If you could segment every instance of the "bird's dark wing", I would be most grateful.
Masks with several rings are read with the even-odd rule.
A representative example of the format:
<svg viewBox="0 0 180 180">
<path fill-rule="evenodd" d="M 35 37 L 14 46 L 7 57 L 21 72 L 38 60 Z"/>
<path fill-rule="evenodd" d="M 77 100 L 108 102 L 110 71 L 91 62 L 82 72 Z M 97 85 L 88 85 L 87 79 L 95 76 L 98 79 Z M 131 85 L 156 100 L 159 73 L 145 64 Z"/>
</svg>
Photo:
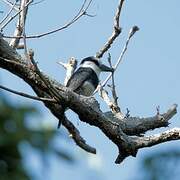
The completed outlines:
<svg viewBox="0 0 180 180">
<path fill-rule="evenodd" d="M 89 68 L 82 68 L 82 67 L 78 69 L 71 77 L 68 81 L 66 86 L 70 88 L 74 91 L 78 90 L 83 84 L 85 81 L 91 78 L 92 74 L 95 74 L 93 70 Z"/>
</svg>

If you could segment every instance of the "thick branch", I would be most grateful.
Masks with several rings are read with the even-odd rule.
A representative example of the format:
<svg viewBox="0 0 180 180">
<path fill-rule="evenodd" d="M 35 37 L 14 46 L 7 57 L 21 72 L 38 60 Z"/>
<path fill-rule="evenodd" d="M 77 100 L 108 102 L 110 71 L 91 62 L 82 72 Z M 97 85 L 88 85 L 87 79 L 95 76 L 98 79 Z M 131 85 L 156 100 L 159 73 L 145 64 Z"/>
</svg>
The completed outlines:
<svg viewBox="0 0 180 180">
<path fill-rule="evenodd" d="M 162 133 L 152 135 L 152 136 L 143 137 L 138 139 L 138 148 L 150 147 L 161 143 L 173 140 L 179 140 L 180 138 L 180 128 L 175 128 L 168 130 Z"/>
<path fill-rule="evenodd" d="M 126 134 L 131 135 L 139 135 L 143 134 L 149 130 L 153 130 L 157 128 L 163 127 L 167 127 L 170 124 L 169 121 L 177 112 L 177 104 L 173 104 L 166 112 L 162 114 L 156 115 L 152 117 L 143 118 L 137 117 L 127 117 L 122 119 L 121 115 L 117 114 L 115 115 L 110 112 L 106 112 L 105 115 L 111 119 L 113 121 L 119 124 L 119 125 Z"/>
<path fill-rule="evenodd" d="M 179 139 L 180 135 L 179 130 L 175 131 L 166 132 L 162 138 L 163 133 L 157 138 L 151 137 L 147 137 L 127 136 L 128 132 L 132 134 L 136 134 L 134 130 L 129 130 L 131 129 L 128 124 L 129 120 L 124 118 L 121 122 L 121 124 L 117 121 L 101 111 L 98 102 L 92 97 L 88 98 L 77 94 L 73 92 L 68 88 L 63 86 L 55 81 L 50 80 L 48 77 L 43 74 L 44 78 L 48 78 L 48 82 L 57 90 L 63 100 L 69 108 L 79 115 L 80 120 L 94 126 L 98 127 L 110 140 L 116 144 L 120 151 L 120 153 L 117 159 L 116 163 L 120 163 L 123 159 L 129 156 L 135 156 L 139 148 L 150 146 L 163 142 L 171 140 Z M 45 84 L 37 73 L 34 69 L 30 69 L 27 64 L 23 63 L 20 57 L 11 47 L 7 46 L 7 43 L 0 37 L 0 67 L 5 69 L 18 76 L 30 85 L 39 97 L 52 98 L 49 88 Z M 134 118 L 134 122 L 140 122 L 145 124 L 143 130 L 138 130 L 142 128 L 138 124 L 134 124 L 133 128 L 142 133 L 147 130 L 152 129 L 157 127 L 157 122 L 165 121 L 160 125 L 159 123 L 159 127 L 163 126 L 167 123 L 168 119 L 172 117 L 176 112 L 176 105 L 175 105 L 167 111 L 167 113 L 161 115 L 157 115 L 149 120 L 154 121 L 154 127 L 151 122 L 149 124 L 148 119 L 142 119 Z M 63 118 L 62 117 L 62 109 L 61 102 L 58 103 L 44 102 L 45 106 L 59 119 Z M 86 143 L 82 140 L 83 146 L 81 146 L 81 143 L 77 144 L 80 146 L 84 148 L 84 149 L 88 147 L 89 152 L 94 150 L 87 146 L 86 147 Z M 73 131 L 70 125 L 65 124 L 64 120 L 63 125 L 69 130 L 70 127 L 73 135 Z M 147 142 L 151 140 L 154 142 Z M 145 144 L 142 143 L 146 142 Z"/>
<path fill-rule="evenodd" d="M 120 164 L 124 159 L 130 155 L 134 156 L 135 157 L 137 153 L 140 148 L 150 147 L 164 142 L 175 140 L 179 140 L 180 138 L 180 128 L 174 128 L 172 129 L 159 134 L 151 135 L 153 136 L 141 137 L 130 137 L 126 138 L 126 144 L 122 149 L 120 147 L 120 151 L 118 156 L 115 162 L 115 163 Z M 130 145 L 130 147 L 126 146 L 126 145 Z M 126 137 L 125 134 L 124 136 Z"/>
<path fill-rule="evenodd" d="M 48 99 L 52 97 L 47 86 L 44 83 L 39 76 L 34 70 L 34 68 L 30 70 L 29 66 L 22 61 L 20 57 L 16 52 L 16 51 L 9 47 L 7 43 L 7 42 L 0 38 L 0 67 L 1 67 L 20 77 L 30 85 L 39 97 L 43 97 L 44 99 Z M 85 140 L 81 137 L 79 132 L 75 126 L 68 120 L 66 119 L 67 120 L 62 122 L 62 123 L 72 136 L 72 137 L 78 146 L 87 151 L 87 152 L 96 153 L 96 149 L 92 147 L 87 144 L 86 144 Z M 62 119 L 62 110 L 61 105 L 53 102 L 53 103 L 49 101 L 44 101 L 45 106 L 60 120 Z M 55 81 L 49 79 L 49 81 L 52 85 L 63 89 L 63 86 Z M 45 76 L 46 80 L 47 79 L 49 77 Z M 7 58 L 12 58 L 10 59 L 5 59 Z"/>
</svg>

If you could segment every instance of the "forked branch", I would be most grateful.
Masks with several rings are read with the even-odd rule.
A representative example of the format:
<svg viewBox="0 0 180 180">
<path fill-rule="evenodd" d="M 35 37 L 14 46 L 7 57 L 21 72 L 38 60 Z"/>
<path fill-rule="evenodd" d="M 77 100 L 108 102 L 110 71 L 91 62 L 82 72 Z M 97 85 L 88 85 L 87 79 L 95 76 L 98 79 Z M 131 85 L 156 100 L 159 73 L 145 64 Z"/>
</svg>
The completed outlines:
<svg viewBox="0 0 180 180">
<path fill-rule="evenodd" d="M 0 36 L 0 67 L 8 71 L 22 79 L 31 87 L 37 95 L 39 100 L 41 99 L 44 104 L 59 121 L 62 120 L 62 125 L 68 130 L 70 135 L 79 147 L 90 153 L 96 153 L 96 149 L 88 145 L 85 140 L 81 137 L 78 129 L 64 115 L 64 105 L 68 107 L 78 115 L 80 120 L 98 128 L 116 145 L 119 150 L 118 156 L 115 162 L 118 163 L 122 162 L 127 156 L 136 156 L 139 149 L 146 147 L 150 147 L 154 145 L 173 140 L 177 140 L 180 139 L 180 128 L 175 128 L 159 134 L 155 134 L 151 136 L 145 136 L 144 134 L 149 130 L 161 127 L 167 127 L 171 118 L 177 113 L 177 105 L 175 104 L 166 112 L 160 115 L 159 109 L 155 116 L 146 118 L 132 117 L 125 117 L 118 113 L 106 112 L 102 112 L 99 104 L 94 97 L 85 97 L 77 94 L 61 84 L 47 76 L 41 71 L 39 69 L 34 59 L 34 55 L 33 51 L 28 51 L 28 57 L 34 66 L 29 66 L 21 56 Z M 114 30 L 113 34 L 105 45 L 96 56 L 101 58 L 105 52 L 109 49 L 120 32 L 119 19 L 124 0 L 120 0 L 115 17 Z M 138 29 L 135 25 L 131 30 L 123 50 L 114 68 L 117 69 L 117 67 L 120 63 L 125 52 L 126 52 L 129 41 L 133 35 Z M 80 10 L 80 13 L 66 26 L 62 27 L 65 28 L 76 21 L 79 18 L 86 13 Z M 19 95 L 25 95 L 19 92 L 16 92 L 7 88 L 3 88 L 5 89 Z M 107 94 L 105 94 L 107 101 L 111 102 Z M 16 38 L 26 38 L 25 35 L 22 35 Z M 67 71 L 69 67 L 63 64 Z M 69 75 L 74 71 L 71 68 Z M 91 0 L 89 3 L 85 9 L 89 7 Z M 116 99 L 117 95 L 114 95 L 114 99 Z M 53 101 L 46 99 L 52 99 Z M 84 9 L 84 4 L 82 10 Z"/>
</svg>

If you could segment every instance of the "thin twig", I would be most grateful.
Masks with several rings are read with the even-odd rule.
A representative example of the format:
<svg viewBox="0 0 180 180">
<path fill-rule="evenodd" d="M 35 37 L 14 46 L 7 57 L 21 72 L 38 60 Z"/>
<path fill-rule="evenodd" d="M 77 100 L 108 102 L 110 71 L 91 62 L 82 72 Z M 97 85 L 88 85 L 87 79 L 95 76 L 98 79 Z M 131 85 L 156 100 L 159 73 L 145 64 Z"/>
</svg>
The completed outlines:
<svg viewBox="0 0 180 180">
<path fill-rule="evenodd" d="M 66 70 L 66 76 L 64 82 L 65 87 L 67 83 L 70 78 L 74 72 L 77 66 L 77 60 L 73 57 L 71 57 L 68 62 L 69 63 L 56 62 L 60 65 L 63 66 Z"/>
<path fill-rule="evenodd" d="M 26 36 L 25 31 L 25 24 L 28 10 L 28 6 L 25 5 L 28 4 L 29 0 L 22 0 L 21 3 L 20 9 L 21 11 L 19 15 L 19 17 L 17 23 L 16 28 L 14 32 L 14 36 L 18 36 L 22 35 L 23 36 L 24 50 L 24 51 L 26 58 L 28 57 L 27 54 Z M 13 49 L 17 48 L 20 41 L 20 39 L 18 38 L 14 38 L 10 41 L 9 45 L 13 48 L 15 48 Z"/>
<path fill-rule="evenodd" d="M 17 16 L 22 12 L 22 9 L 20 9 L 16 14 L 8 19 L 8 21 L 6 21 L 6 22 L 3 26 L 2 25 L 0 29 L 2 32 L 4 28 Z M 26 5 L 25 7 L 26 7 L 34 0 L 30 0 Z M 10 37 L 13 38 L 19 38 L 17 37 Z M 23 37 L 22 36 L 22 38 L 23 38 Z"/>
<path fill-rule="evenodd" d="M 45 1 L 46 0 L 39 0 L 39 1 L 31 4 L 31 6 L 39 4 Z"/>
<path fill-rule="evenodd" d="M 118 100 L 117 102 L 118 99 L 116 91 L 115 86 L 114 71 L 112 74 L 112 95 L 114 103 L 117 107 L 119 107 L 118 104 Z M 111 56 L 109 52 L 108 54 L 108 61 L 110 65 L 111 68 L 113 68 L 112 65 Z"/>
<path fill-rule="evenodd" d="M 28 52 L 27 48 L 26 35 L 25 26 L 28 10 L 28 5 L 26 8 L 25 5 L 29 0 L 24 0 L 24 2 L 22 4 L 22 10 L 23 8 L 22 15 L 22 33 L 23 37 L 24 49 L 24 53 L 27 61 L 29 62 L 30 61 L 28 57 Z"/>
<path fill-rule="evenodd" d="M 0 25 L 6 20 L 13 10 L 16 4 L 16 0 L 15 0 L 10 9 L 1 21 L 0 24 Z"/>
<path fill-rule="evenodd" d="M 38 97 L 27 94 L 17 91 L 10 89 L 1 85 L 0 84 L 0 89 L 2 89 L 17 95 L 31 99 L 39 101 L 48 102 L 53 102 L 55 103 L 58 102 L 54 99 L 48 98 Z"/>
<path fill-rule="evenodd" d="M 34 66 L 36 72 L 47 87 L 48 88 L 50 93 L 54 99 L 56 99 L 58 102 L 62 100 L 60 94 L 48 80 L 43 76 L 38 67 L 36 62 L 34 60 L 34 53 L 32 49 L 30 49 L 28 53 L 29 57 L 29 58 Z"/>
<path fill-rule="evenodd" d="M 135 26 L 131 28 L 127 39 L 124 47 L 117 61 L 117 62 L 114 67 L 114 71 L 116 71 L 117 68 L 120 63 L 121 62 L 126 51 L 130 40 L 135 33 L 135 32 L 139 30 L 140 29 L 136 26 Z M 101 85 L 103 88 L 105 86 L 111 77 L 112 75 L 112 73 L 110 74 L 109 75 Z"/>
<path fill-rule="evenodd" d="M 108 94 L 108 93 L 102 86 L 99 88 L 99 92 L 100 96 L 106 103 L 113 112 L 113 108 L 111 107 L 113 107 L 113 103 L 109 97 Z"/>
<path fill-rule="evenodd" d="M 119 106 L 118 106 L 113 102 L 109 96 L 107 91 L 101 86 L 100 85 L 99 92 L 100 96 L 105 102 L 109 107 L 112 113 L 116 115 L 117 117 L 117 114 L 119 119 L 124 119 L 125 116 L 124 115 L 121 111 Z"/>
<path fill-rule="evenodd" d="M 74 23 L 78 20 L 84 15 L 86 15 L 86 12 L 90 5 L 92 1 L 93 0 L 90 0 L 88 4 L 83 10 L 82 6 L 80 10 L 82 10 L 78 12 L 71 21 L 67 23 L 63 26 L 54 30 L 49 31 L 44 33 L 42 33 L 38 35 L 32 35 L 26 36 L 26 39 L 33 38 L 39 38 L 52 34 L 67 28 L 68 27 Z M 22 36 L 9 36 L 3 35 L 4 38 L 18 38 L 20 39 L 24 37 Z M 83 6 L 84 8 L 84 4 L 83 2 Z"/>
<path fill-rule="evenodd" d="M 25 25 L 28 9 L 28 5 L 25 9 L 25 5 L 27 1 L 28 3 L 28 0 L 22 0 L 21 3 L 21 8 L 23 9 L 22 12 L 21 14 L 20 12 L 20 16 L 22 17 L 21 21 L 22 20 L 20 24 L 22 24 L 22 28 L 21 26 L 22 30 L 23 39 L 24 47 L 24 53 L 27 61 L 29 59 L 28 56 L 27 47 L 26 38 Z"/>
<path fill-rule="evenodd" d="M 13 9 L 17 11 L 19 11 L 19 9 L 15 6 L 14 8 L 13 5 L 14 4 L 9 1 L 5 0 L 0 0 L 2 1 L 11 7 L 13 7 Z"/>
<path fill-rule="evenodd" d="M 96 57 L 99 58 L 101 58 L 104 54 L 111 46 L 116 38 L 118 37 L 121 32 L 121 29 L 119 25 L 120 23 L 119 24 L 120 18 L 120 16 L 123 4 L 125 0 L 120 0 L 118 6 L 114 19 L 114 25 L 112 34 L 108 40 L 105 44 L 100 50 L 100 51 L 96 53 Z"/>
<path fill-rule="evenodd" d="M 75 127 L 73 123 L 67 119 L 67 118 L 66 116 L 62 122 L 63 126 L 69 131 L 70 135 L 77 145 L 86 151 L 90 153 L 96 154 L 96 149 L 93 147 L 92 147 L 86 143 L 86 142 L 81 136 L 79 130 Z"/>
<path fill-rule="evenodd" d="M 61 102 L 62 99 L 60 94 L 48 80 L 43 76 L 38 67 L 35 61 L 34 60 L 34 52 L 31 48 L 28 53 L 29 57 L 29 59 L 34 66 L 34 69 L 39 76 L 40 78 L 47 87 L 51 96 L 58 102 Z M 65 118 L 64 111 L 61 116 L 61 118 L 59 118 L 58 126 L 56 127 L 60 128 L 62 121 L 65 121 Z"/>
</svg>

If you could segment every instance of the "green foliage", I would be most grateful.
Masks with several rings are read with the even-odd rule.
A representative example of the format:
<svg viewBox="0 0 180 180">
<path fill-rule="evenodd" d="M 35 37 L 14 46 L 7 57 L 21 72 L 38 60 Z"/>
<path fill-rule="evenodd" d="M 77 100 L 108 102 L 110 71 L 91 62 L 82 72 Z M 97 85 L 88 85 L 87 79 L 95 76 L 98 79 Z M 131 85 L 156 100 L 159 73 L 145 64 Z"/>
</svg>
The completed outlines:
<svg viewBox="0 0 180 180">
<path fill-rule="evenodd" d="M 30 179 L 26 171 L 23 166 L 22 160 L 22 156 L 19 150 L 20 143 L 25 142 L 29 143 L 33 147 L 37 149 L 46 156 L 47 152 L 54 153 L 61 158 L 67 160 L 65 161 L 73 162 L 73 159 L 68 153 L 60 151 L 60 150 L 52 146 L 52 141 L 56 134 L 56 130 L 44 128 L 32 129 L 27 126 L 26 118 L 33 114 L 37 114 L 37 110 L 34 107 L 15 104 L 15 105 L 8 101 L 4 96 L 0 95 L 0 180 L 10 180 L 8 179 L 19 180 Z"/>
<path fill-rule="evenodd" d="M 168 179 L 175 180 L 180 171 L 180 154 L 179 150 L 167 150 L 169 151 L 164 151 L 157 153 L 149 155 L 143 159 L 142 165 L 144 177 L 141 179 L 152 180 L 161 180 Z"/>
</svg>

